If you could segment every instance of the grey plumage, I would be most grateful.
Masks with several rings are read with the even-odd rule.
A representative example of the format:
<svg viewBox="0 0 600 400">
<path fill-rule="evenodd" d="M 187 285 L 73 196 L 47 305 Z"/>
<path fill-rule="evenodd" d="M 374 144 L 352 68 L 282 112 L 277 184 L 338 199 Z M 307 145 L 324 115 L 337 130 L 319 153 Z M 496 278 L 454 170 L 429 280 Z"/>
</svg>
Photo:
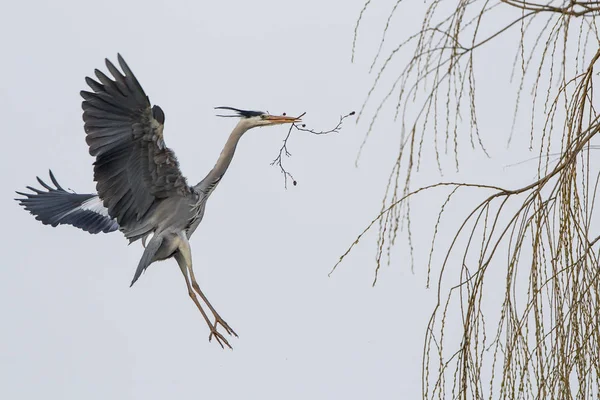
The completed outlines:
<svg viewBox="0 0 600 400">
<path fill-rule="evenodd" d="M 16 199 L 24 208 L 32 213 L 36 219 L 47 225 L 55 227 L 60 224 L 66 224 L 71 225 L 93 234 L 101 232 L 107 233 L 115 231 L 119 228 L 118 223 L 111 217 L 96 194 L 80 194 L 68 192 L 60 186 L 53 174 L 49 171 L 50 178 L 55 187 L 51 187 L 38 177 L 38 182 L 46 191 L 37 189 L 30 186 L 26 187 L 34 193 L 16 192 L 25 198 Z"/>
<path fill-rule="evenodd" d="M 209 338 L 215 337 L 219 344 L 231 347 L 225 338 L 218 330 L 219 325 L 230 335 L 237 335 L 214 309 L 201 290 L 194 277 L 189 239 L 203 218 L 206 201 L 221 180 L 231 162 L 238 142 L 246 131 L 255 127 L 298 122 L 298 118 L 272 115 L 259 111 L 249 111 L 228 107 L 218 107 L 233 112 L 240 120 L 231 133 L 214 167 L 201 182 L 191 187 L 182 175 L 174 152 L 166 146 L 163 135 L 165 119 L 164 111 L 157 105 L 152 106 L 148 97 L 123 58 L 118 54 L 118 61 L 121 71 L 107 59 L 106 66 L 113 79 L 95 69 L 96 80 L 87 77 L 86 82 L 92 91 L 81 91 L 84 126 L 90 155 L 95 157 L 94 172 L 97 194 L 79 194 L 67 192 L 60 186 L 51 171 L 50 176 L 55 188 L 38 179 L 46 191 L 28 187 L 33 193 L 16 192 L 25 198 L 15 199 L 45 225 L 69 224 L 92 233 L 109 232 L 119 229 L 131 242 L 142 239 L 143 244 L 151 236 L 138 265 L 131 286 L 135 283 L 143 272 L 155 261 L 175 258 L 184 276 L 189 295 L 200 311 L 211 331 Z M 215 319 L 211 322 L 195 294 L 207 305 Z"/>
<path fill-rule="evenodd" d="M 126 237 L 133 241 L 157 229 L 158 222 L 148 212 L 152 207 L 159 208 L 163 199 L 176 197 L 182 200 L 193 195 L 180 171 L 178 162 L 174 154 L 165 144 L 163 138 L 164 114 L 158 106 L 151 107 L 150 101 L 122 57 L 118 55 L 118 62 L 125 74 L 121 74 L 110 61 L 106 59 L 106 66 L 114 78 L 114 81 L 98 70 L 94 71 L 100 83 L 88 78 L 87 83 L 93 89 L 94 93 L 82 91 L 84 128 L 90 155 L 97 157 L 94 166 L 94 177 L 99 197 L 103 199 L 110 215 L 115 218 Z"/>
</svg>

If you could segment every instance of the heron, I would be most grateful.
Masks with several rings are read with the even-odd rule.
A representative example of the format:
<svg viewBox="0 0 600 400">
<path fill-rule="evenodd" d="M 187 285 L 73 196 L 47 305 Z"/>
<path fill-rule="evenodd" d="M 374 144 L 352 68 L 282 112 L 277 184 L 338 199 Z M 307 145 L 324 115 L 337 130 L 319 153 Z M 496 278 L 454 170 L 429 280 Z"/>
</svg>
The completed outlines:
<svg viewBox="0 0 600 400">
<path fill-rule="evenodd" d="M 214 107 L 222 112 L 219 116 L 240 118 L 228 138 L 214 166 L 198 184 L 190 186 L 181 172 L 174 152 L 166 146 L 164 139 L 165 114 L 158 105 L 153 105 L 122 56 L 117 54 L 120 71 L 109 59 L 104 60 L 111 78 L 98 69 L 94 70 L 96 79 L 84 78 L 91 91 L 81 90 L 84 127 L 90 155 L 94 157 L 94 177 L 97 193 L 81 194 L 65 190 L 50 170 L 51 186 L 38 177 L 42 190 L 27 185 L 31 193 L 17 192 L 22 197 L 15 200 L 44 224 L 55 226 L 62 224 L 72 225 L 90 233 L 121 231 L 130 243 L 141 240 L 144 249 L 131 282 L 131 287 L 153 262 L 174 258 L 184 278 L 189 296 L 200 312 L 210 330 L 209 341 L 214 337 L 222 347 L 232 348 L 219 326 L 229 336 L 238 336 L 211 304 L 201 289 L 194 275 L 190 239 L 203 218 L 207 200 L 221 181 L 232 161 L 237 146 L 244 133 L 253 128 L 297 123 L 301 118 L 282 115 L 272 115 L 266 112 L 244 110 L 231 107 Z M 209 309 L 208 313 L 201 302 Z"/>
</svg>

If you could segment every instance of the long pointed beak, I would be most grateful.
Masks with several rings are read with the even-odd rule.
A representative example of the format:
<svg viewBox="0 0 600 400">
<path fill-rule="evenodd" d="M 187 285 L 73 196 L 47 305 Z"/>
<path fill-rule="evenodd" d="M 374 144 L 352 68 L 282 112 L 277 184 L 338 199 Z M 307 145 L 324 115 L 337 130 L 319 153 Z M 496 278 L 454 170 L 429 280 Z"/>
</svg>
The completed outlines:
<svg viewBox="0 0 600 400">
<path fill-rule="evenodd" d="M 273 125 L 277 124 L 281 124 L 292 123 L 301 122 L 301 118 L 299 117 L 292 117 L 283 115 L 281 116 L 267 115 L 263 118 L 268 121 Z"/>
</svg>

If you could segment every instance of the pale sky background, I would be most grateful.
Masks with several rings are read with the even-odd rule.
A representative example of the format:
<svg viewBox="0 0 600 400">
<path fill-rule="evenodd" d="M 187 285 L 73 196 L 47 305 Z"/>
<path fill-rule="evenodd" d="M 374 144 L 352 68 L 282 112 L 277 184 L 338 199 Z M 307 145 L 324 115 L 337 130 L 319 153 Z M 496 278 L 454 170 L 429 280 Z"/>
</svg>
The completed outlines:
<svg viewBox="0 0 600 400">
<path fill-rule="evenodd" d="M 79 91 L 85 87 L 84 77 L 121 52 L 153 102 L 166 112 L 165 141 L 176 153 L 188 182 L 197 183 L 214 163 L 235 121 L 215 117 L 214 106 L 224 105 L 295 115 L 306 111 L 305 123 L 319 130 L 334 126 L 340 115 L 360 108 L 374 77 L 367 72 L 383 25 L 394 1 L 380 1 L 369 11 L 360 37 L 356 63 L 349 63 L 353 31 L 363 0 L 330 2 L 318 1 L 232 1 L 107 1 L 7 2 L 3 5 L 0 101 L 5 148 L 0 159 L 3 261 L 0 270 L 0 399 L 151 399 L 182 398 L 245 399 L 419 398 L 421 390 L 421 361 L 425 328 L 434 300 L 434 291 L 425 287 L 424 259 L 440 199 L 421 198 L 414 210 L 424 217 L 415 228 L 425 240 L 415 248 L 419 254 L 412 274 L 405 247 L 398 246 L 393 264 L 383 269 L 378 285 L 372 289 L 376 237 L 369 236 L 330 279 L 327 274 L 341 254 L 377 212 L 397 145 L 397 126 L 389 117 L 381 119 L 357 169 L 353 164 L 368 121 L 348 121 L 340 134 L 319 137 L 295 132 L 289 144 L 293 157 L 284 161 L 299 183 L 285 191 L 279 170 L 271 166 L 287 129 L 283 127 L 253 129 L 243 138 L 228 173 L 209 201 L 204 220 L 191 240 L 195 271 L 206 296 L 241 337 L 231 339 L 232 352 L 207 341 L 209 330 L 190 298 L 175 260 L 153 264 L 132 289 L 128 287 L 142 251 L 140 242 L 129 246 L 120 233 L 92 235 L 70 227 L 53 228 L 40 224 L 14 202 L 14 190 L 22 190 L 52 168 L 62 186 L 85 193 L 94 191 L 90 158 L 84 138 Z M 478 109 L 490 122 L 483 135 L 496 159 L 484 170 L 482 154 L 464 150 L 462 179 L 517 184 L 534 177 L 503 166 L 530 157 L 525 153 L 504 150 L 510 121 L 505 118 L 495 121 L 494 102 Z M 512 100 L 498 75 L 482 87 L 498 105 Z M 391 38 L 399 40 L 415 30 L 405 11 L 398 14 Z M 425 167 L 416 183 L 431 183 L 441 179 L 434 164 Z M 500 53 L 481 59 L 483 69 L 494 75 Z"/>
</svg>

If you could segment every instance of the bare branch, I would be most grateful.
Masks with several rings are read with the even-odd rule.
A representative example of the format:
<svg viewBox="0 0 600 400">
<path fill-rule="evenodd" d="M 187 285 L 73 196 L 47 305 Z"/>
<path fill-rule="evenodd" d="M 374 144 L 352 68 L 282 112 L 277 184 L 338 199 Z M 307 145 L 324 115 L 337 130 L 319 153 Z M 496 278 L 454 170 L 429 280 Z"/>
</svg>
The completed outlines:
<svg viewBox="0 0 600 400">
<path fill-rule="evenodd" d="M 284 177 L 284 186 L 287 190 L 287 185 L 288 177 L 292 182 L 295 187 L 297 182 L 291 173 L 284 167 L 283 162 L 284 158 L 288 158 L 292 155 L 288 149 L 288 142 L 294 129 L 298 131 L 310 133 L 316 135 L 324 135 L 338 133 L 341 129 L 344 120 L 349 117 L 355 115 L 354 111 L 341 116 L 337 125 L 331 129 L 328 130 L 318 131 L 306 128 L 306 124 L 299 125 L 294 123 L 290 127 L 277 156 L 271 163 L 272 166 L 278 166 Z M 298 118 L 302 117 L 307 113 L 302 113 Z"/>
</svg>

